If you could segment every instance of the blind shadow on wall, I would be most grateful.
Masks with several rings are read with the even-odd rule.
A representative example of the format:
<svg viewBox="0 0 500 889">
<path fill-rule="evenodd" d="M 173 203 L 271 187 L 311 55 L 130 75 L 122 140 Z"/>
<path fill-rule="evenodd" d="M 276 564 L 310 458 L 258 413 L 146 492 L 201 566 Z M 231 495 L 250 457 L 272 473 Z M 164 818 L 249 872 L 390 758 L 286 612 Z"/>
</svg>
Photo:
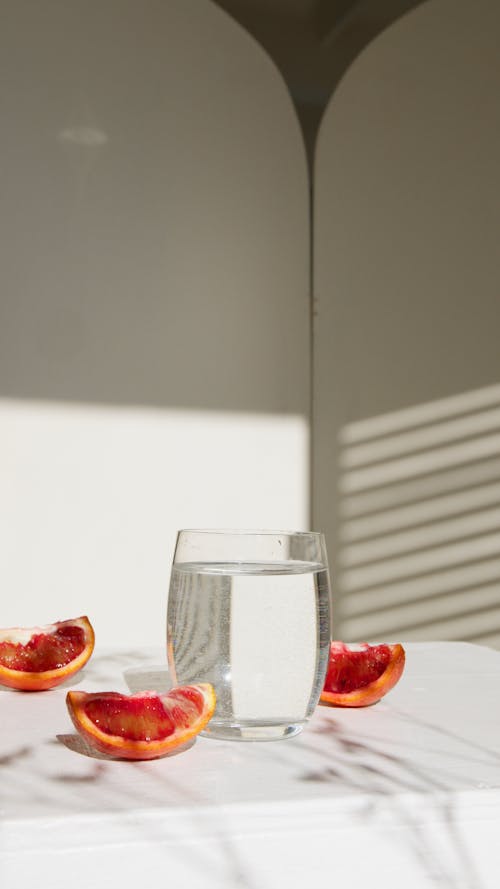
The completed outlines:
<svg viewBox="0 0 500 889">
<path fill-rule="evenodd" d="M 342 636 L 349 639 L 459 639 L 500 646 L 500 383 L 458 395 L 346 425 L 340 432 L 340 539 L 337 585 L 338 614 Z"/>
</svg>

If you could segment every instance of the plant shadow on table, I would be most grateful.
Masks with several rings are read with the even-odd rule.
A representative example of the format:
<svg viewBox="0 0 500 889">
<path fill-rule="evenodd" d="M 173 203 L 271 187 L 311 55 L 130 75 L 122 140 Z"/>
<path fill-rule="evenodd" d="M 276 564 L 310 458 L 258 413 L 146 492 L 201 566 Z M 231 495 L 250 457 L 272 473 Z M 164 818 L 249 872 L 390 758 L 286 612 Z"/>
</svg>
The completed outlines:
<svg viewBox="0 0 500 889">
<path fill-rule="evenodd" d="M 312 732 L 331 737 L 331 749 L 320 750 L 303 738 L 302 743 L 311 754 L 312 769 L 300 776 L 303 781 L 336 784 L 339 789 L 358 792 L 366 802 L 357 811 L 360 822 L 374 821 L 380 813 L 387 812 L 404 832 L 398 830 L 396 842 L 400 844 L 404 834 L 411 854 L 423 873 L 440 887 L 454 889 L 481 889 L 482 882 L 468 853 L 455 818 L 452 786 L 446 783 L 446 772 L 439 778 L 417 765 L 409 758 L 352 737 L 334 723 L 325 720 Z M 426 798 L 431 800 L 434 812 L 445 831 L 438 837 L 434 824 L 428 824 L 422 817 L 423 807 Z M 469 744 L 476 751 L 498 758 L 498 754 L 474 744 Z M 462 741 L 450 732 L 443 733 Z M 471 758 L 464 754 L 464 761 Z M 478 785 L 471 779 L 471 786 Z M 426 724 L 428 728 L 440 729 Z"/>
<path fill-rule="evenodd" d="M 141 770 L 141 785 L 143 790 L 146 782 L 154 781 L 155 790 L 165 793 L 163 798 L 167 801 L 180 791 L 183 797 L 192 807 L 192 825 L 194 834 L 206 835 L 206 822 L 199 808 L 205 801 L 195 789 L 187 790 L 175 777 L 162 770 L 149 770 L 163 759 L 170 758 L 189 749 L 195 745 L 197 738 L 193 738 L 164 757 L 146 762 L 121 760 L 95 751 L 77 734 L 56 735 L 51 743 L 61 743 L 71 751 L 98 761 L 92 771 L 84 774 L 61 774 L 51 777 L 63 785 L 88 785 L 94 782 L 98 789 L 109 765 L 122 762 L 131 768 L 145 766 L 145 770 Z M 222 862 L 215 861 L 213 849 L 206 849 L 190 843 L 189 852 L 191 862 L 205 879 L 209 873 L 225 885 L 228 875 L 234 889 L 260 889 L 248 870 L 247 862 L 241 855 L 232 837 L 230 825 L 220 814 L 212 836 L 215 847 L 222 852 Z M 170 843 L 160 823 L 149 818 L 144 825 L 139 822 L 135 825 L 136 837 L 140 834 L 148 842 L 156 841 L 165 851 L 165 860 L 171 865 L 172 856 L 176 855 L 184 862 L 186 851 L 185 843 Z M 110 810 L 122 811 L 137 804 L 137 799 L 129 796 L 129 789 L 107 786 L 106 793 L 107 804 L 113 797 L 115 805 Z"/>
<path fill-rule="evenodd" d="M 20 760 L 30 755 L 33 748 L 27 745 L 19 749 L 4 755 L 0 756 L 0 768 L 4 766 L 10 766 Z"/>
</svg>

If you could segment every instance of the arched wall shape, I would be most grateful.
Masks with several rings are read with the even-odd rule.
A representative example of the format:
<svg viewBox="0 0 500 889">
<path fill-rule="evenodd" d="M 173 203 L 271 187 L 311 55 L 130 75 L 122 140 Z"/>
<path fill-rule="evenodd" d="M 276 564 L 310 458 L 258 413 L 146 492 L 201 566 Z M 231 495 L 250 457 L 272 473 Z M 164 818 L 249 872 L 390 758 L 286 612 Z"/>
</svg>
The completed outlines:
<svg viewBox="0 0 500 889">
<path fill-rule="evenodd" d="M 305 156 L 296 115 L 278 71 L 251 37 L 209 0 L 46 0 L 38 5 L 5 0 L 0 33 L 1 198 L 0 215 L 0 488 L 2 625 L 40 623 L 86 611 L 94 620 L 100 641 L 163 644 L 166 597 L 175 530 L 182 526 L 299 527 L 308 526 L 309 418 L 309 310 L 308 186 Z"/>
<path fill-rule="evenodd" d="M 335 635 L 349 639 L 395 637 L 411 639 L 460 638 L 500 645 L 500 347 L 500 253 L 497 246 L 500 227 L 500 69 L 498 63 L 500 8 L 488 1 L 442 0 L 421 5 L 377 38 L 352 65 L 331 100 L 320 129 L 315 169 L 314 256 L 313 523 L 325 529 L 336 580 Z"/>
</svg>

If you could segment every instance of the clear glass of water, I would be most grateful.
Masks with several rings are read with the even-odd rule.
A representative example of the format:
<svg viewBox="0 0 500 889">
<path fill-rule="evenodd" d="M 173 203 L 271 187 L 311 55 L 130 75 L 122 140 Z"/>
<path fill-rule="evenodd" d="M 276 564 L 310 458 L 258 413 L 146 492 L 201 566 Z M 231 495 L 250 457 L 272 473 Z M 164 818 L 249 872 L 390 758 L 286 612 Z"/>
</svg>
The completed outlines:
<svg viewBox="0 0 500 889">
<path fill-rule="evenodd" d="M 266 531 L 181 530 L 178 534 L 172 568 L 167 611 L 167 647 L 169 668 L 176 685 L 210 681 L 218 697 L 215 713 L 203 734 L 215 738 L 245 740 L 268 740 L 286 738 L 298 733 L 313 713 L 323 686 L 328 662 L 330 635 L 330 587 L 324 535 L 314 532 Z"/>
</svg>

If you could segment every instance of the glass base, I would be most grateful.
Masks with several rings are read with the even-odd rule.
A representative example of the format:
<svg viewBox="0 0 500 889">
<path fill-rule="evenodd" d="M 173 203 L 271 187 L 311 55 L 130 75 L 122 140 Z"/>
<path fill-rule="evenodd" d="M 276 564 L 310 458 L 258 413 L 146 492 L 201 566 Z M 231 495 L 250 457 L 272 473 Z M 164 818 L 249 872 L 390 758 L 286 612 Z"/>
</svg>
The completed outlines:
<svg viewBox="0 0 500 889">
<path fill-rule="evenodd" d="M 250 741 L 265 741 L 280 740 L 293 737 L 301 732 L 303 727 L 303 723 L 287 724 L 254 725 L 245 723 L 237 724 L 218 724 L 211 721 L 205 729 L 200 734 L 204 737 L 223 740 Z"/>
</svg>

